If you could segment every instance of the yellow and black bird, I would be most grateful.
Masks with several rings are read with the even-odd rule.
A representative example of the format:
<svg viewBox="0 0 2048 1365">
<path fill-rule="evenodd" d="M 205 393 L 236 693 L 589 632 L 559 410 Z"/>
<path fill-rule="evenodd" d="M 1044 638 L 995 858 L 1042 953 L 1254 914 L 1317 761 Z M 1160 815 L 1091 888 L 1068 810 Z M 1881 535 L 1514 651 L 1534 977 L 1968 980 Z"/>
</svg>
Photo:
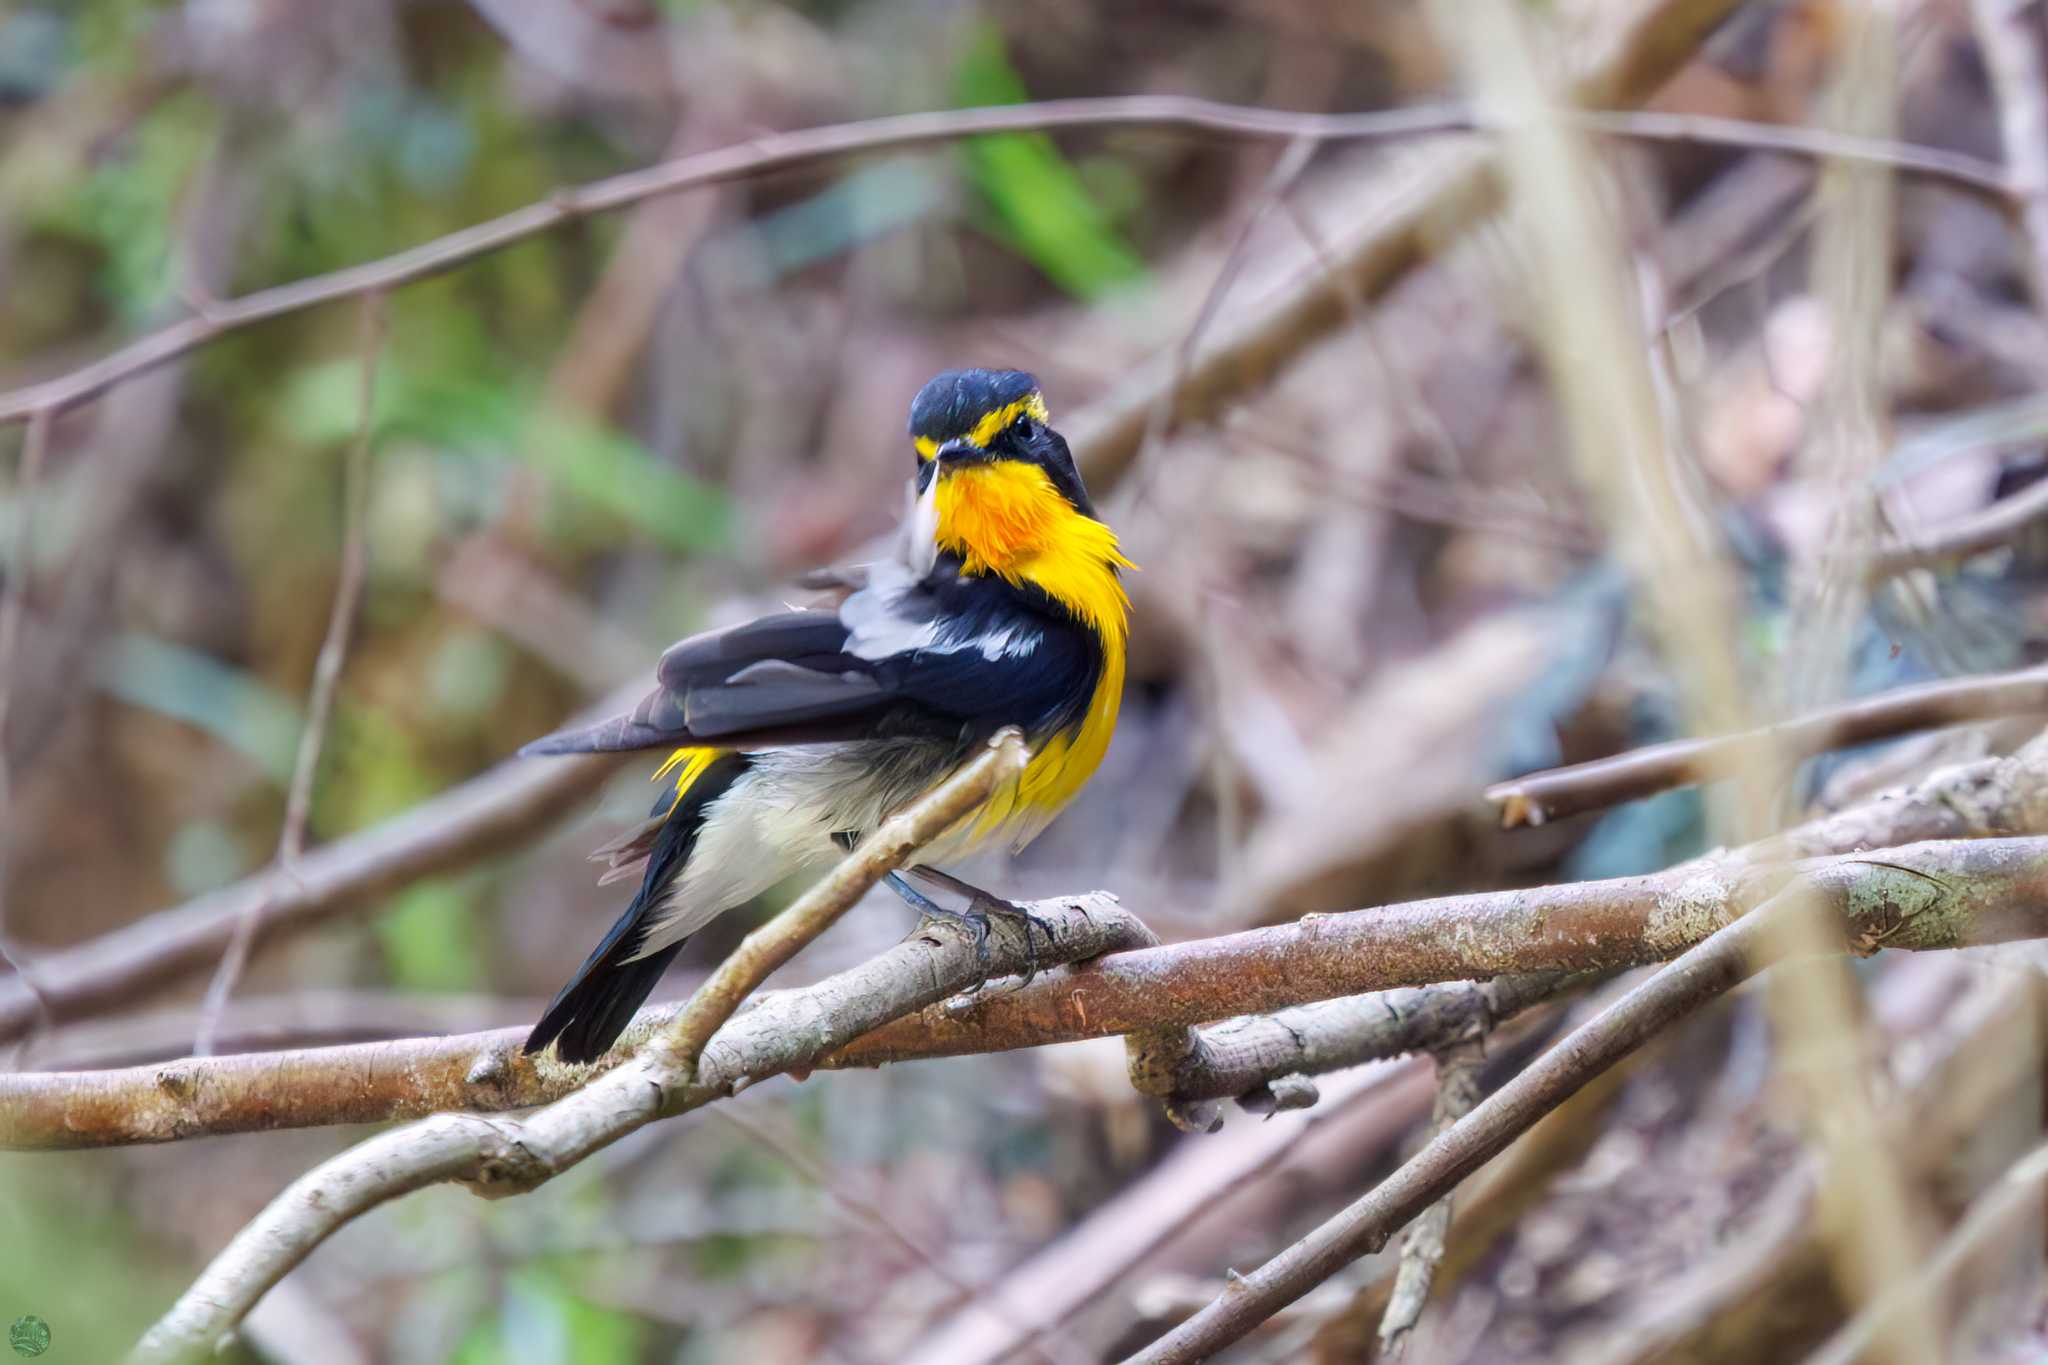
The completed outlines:
<svg viewBox="0 0 2048 1365">
<path fill-rule="evenodd" d="M 1021 777 L 925 849 L 912 875 L 971 895 L 970 923 L 985 936 L 987 913 L 1019 912 L 930 866 L 998 837 L 1020 848 L 1074 797 L 1101 761 L 1116 722 L 1124 679 L 1128 600 L 1119 578 L 1126 561 L 1113 531 L 1098 518 L 1034 378 L 1018 371 L 967 369 L 939 374 L 912 401 L 909 430 L 918 459 L 909 508 L 895 553 L 869 567 L 835 610 L 792 610 L 678 642 L 661 657 L 656 688 L 633 712 L 528 744 L 526 754 L 673 748 L 657 777 L 674 776 L 646 823 L 592 855 L 611 864 L 604 882 L 641 872 L 640 889 L 621 917 L 548 1008 L 525 1044 L 579 1062 L 597 1058 L 616 1040 L 690 933 L 800 868 L 835 858 L 863 833 L 969 761 L 999 728 L 1019 727 L 1033 754 Z M 921 912 L 948 915 L 899 876 L 889 883 Z"/>
</svg>

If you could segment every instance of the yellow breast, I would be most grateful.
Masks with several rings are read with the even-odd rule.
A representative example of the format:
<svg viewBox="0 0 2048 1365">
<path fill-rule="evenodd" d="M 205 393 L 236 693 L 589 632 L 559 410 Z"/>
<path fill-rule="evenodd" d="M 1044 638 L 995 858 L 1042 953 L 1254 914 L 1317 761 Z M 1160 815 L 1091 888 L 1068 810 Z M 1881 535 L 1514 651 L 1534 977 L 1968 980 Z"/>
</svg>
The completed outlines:
<svg viewBox="0 0 2048 1365">
<path fill-rule="evenodd" d="M 1029 842 L 1081 789 L 1099 765 L 1114 732 L 1125 677 L 1129 600 L 1116 571 L 1135 566 L 1121 554 L 1115 534 L 1107 525 L 1081 513 L 1059 493 L 1043 470 L 1025 461 L 1003 460 L 951 470 L 936 488 L 938 547 L 961 556 L 963 574 L 994 574 L 1014 583 L 1031 583 L 1071 611 L 1095 635 L 1103 656 L 1098 681 L 1078 724 L 1042 741 L 1015 787 L 993 795 L 974 824 L 975 842 L 1002 833 L 1016 849 Z"/>
</svg>

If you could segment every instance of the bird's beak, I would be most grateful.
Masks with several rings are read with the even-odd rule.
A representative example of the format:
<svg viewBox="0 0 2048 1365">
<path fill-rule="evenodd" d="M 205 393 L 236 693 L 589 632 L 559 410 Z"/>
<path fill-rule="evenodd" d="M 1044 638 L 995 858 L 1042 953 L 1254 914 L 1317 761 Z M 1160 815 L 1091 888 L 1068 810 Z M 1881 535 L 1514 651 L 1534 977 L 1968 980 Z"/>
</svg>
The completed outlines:
<svg viewBox="0 0 2048 1365">
<path fill-rule="evenodd" d="M 966 463 L 987 457 L 987 451 L 965 438 L 955 438 L 940 445 L 934 454 L 933 463 L 941 465 Z"/>
</svg>

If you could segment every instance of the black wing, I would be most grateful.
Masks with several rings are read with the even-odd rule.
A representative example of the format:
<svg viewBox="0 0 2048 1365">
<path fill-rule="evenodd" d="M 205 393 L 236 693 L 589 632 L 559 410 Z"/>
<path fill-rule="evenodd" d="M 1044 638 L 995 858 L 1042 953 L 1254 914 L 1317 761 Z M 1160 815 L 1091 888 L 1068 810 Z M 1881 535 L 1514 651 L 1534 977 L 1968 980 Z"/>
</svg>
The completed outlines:
<svg viewBox="0 0 2048 1365">
<path fill-rule="evenodd" d="M 866 625 L 857 633 L 839 613 L 813 610 L 783 613 L 682 641 L 665 652 L 657 671 L 659 686 L 630 713 L 546 737 L 523 748 L 525 754 L 613 751 L 695 744 L 734 749 L 823 742 L 888 734 L 990 733 L 1012 723 L 1031 733 L 1063 723 L 1088 704 L 1102 657 L 1092 635 L 1062 612 L 1044 610 L 999 580 L 942 574 L 889 601 L 880 634 Z"/>
</svg>

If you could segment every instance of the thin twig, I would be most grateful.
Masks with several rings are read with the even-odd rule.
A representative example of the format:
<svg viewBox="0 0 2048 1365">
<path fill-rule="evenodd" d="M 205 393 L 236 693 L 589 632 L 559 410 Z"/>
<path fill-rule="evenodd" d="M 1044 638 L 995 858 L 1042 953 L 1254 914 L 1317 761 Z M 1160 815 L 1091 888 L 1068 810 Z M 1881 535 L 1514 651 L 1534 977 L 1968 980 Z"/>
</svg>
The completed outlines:
<svg viewBox="0 0 2048 1365">
<path fill-rule="evenodd" d="M 1376 1251 L 1396 1232 L 1587 1083 L 1673 1023 L 1740 983 L 1757 967 L 1754 958 L 1765 929 L 1789 902 L 1774 900 L 1715 933 L 1576 1030 L 1428 1144 L 1385 1181 L 1248 1276 L 1236 1277 L 1214 1302 L 1161 1339 L 1130 1357 L 1130 1365 L 1178 1365 L 1207 1359 L 1363 1255 Z"/>
<path fill-rule="evenodd" d="M 1244 214 L 1191 324 L 1173 350 L 1173 371 L 1154 399 L 1133 470 L 1136 483 L 1131 505 L 1141 505 L 1149 492 L 1147 467 L 1152 455 L 1173 432 L 1173 395 L 1184 385 L 1187 371 L 1203 337 L 1242 270 L 1253 235 L 1278 203 L 1284 203 L 1321 143 L 1312 137 L 1300 137 L 1288 142 L 1266 176 L 1249 210 Z"/>
<path fill-rule="evenodd" d="M 856 904 L 867 891 L 923 847 L 983 804 L 991 792 L 1018 781 L 1030 756 L 1019 733 L 1007 728 L 994 738 L 985 752 L 911 809 L 887 821 L 863 838 L 859 846 L 808 892 L 766 924 L 748 934 L 695 993 L 676 1020 L 652 1039 L 653 1047 L 666 1054 L 667 1064 L 684 1079 L 692 1075 L 704 1046 L 763 981 Z"/>
<path fill-rule="evenodd" d="M 337 585 L 323 642 L 318 653 L 274 862 L 282 876 L 295 879 L 304 847 L 315 781 L 367 569 L 367 521 L 376 378 L 384 332 L 384 295 L 374 292 L 363 297 L 359 339 L 361 369 L 358 387 L 358 428 L 344 463 L 342 543 Z M 252 900 L 240 919 L 207 990 L 195 1032 L 194 1055 L 210 1055 L 219 1017 L 240 977 L 269 903 Z"/>
<path fill-rule="evenodd" d="M 242 328 L 354 295 L 390 290 L 424 279 L 587 215 L 609 212 L 659 196 L 840 157 L 1001 132 L 1144 126 L 1179 129 L 1240 138 L 1355 140 L 1480 131 L 1480 126 L 1463 107 L 1438 105 L 1354 114 L 1309 114 L 1231 105 L 1177 96 L 1128 96 L 921 113 L 773 134 L 554 193 L 550 198 L 376 261 L 220 302 L 204 313 L 152 333 L 64 376 L 0 395 L 0 423 L 18 422 L 43 409 L 61 411 L 98 396 L 114 385 Z M 1938 149 L 1859 139 L 1812 129 L 1691 116 L 1587 111 L 1566 116 L 1597 132 L 1648 140 L 1707 144 L 1891 166 L 1972 194 L 2006 201 L 2010 190 L 2000 169 L 1986 162 Z M 1652 87 L 1663 72 L 1646 52 L 1633 52 L 1616 69 Z M 1734 2 L 1730 0 L 1699 16 L 1707 30 Z M 1664 55 L 1683 54 L 1686 44 L 1670 42 Z"/>
<path fill-rule="evenodd" d="M 2033 523 L 2048 516 L 2048 479 L 2043 479 L 1978 510 L 1938 524 L 1920 533 L 1902 537 L 1882 547 L 1872 558 L 1869 567 L 1871 578 L 1888 578 L 1913 569 L 1941 567 L 2006 545 Z"/>
<path fill-rule="evenodd" d="M 1527 775 L 1488 788 L 1484 798 L 1500 806 L 1503 826 L 1531 825 L 1648 796 L 1669 789 L 1736 776 L 1761 753 L 1775 753 L 1791 761 L 1839 748 L 1914 732 L 2005 716 L 2048 712 L 2048 666 L 2011 672 L 1921 684 L 1815 710 L 1804 716 L 1741 734 L 1672 741 L 1632 750 L 1622 754 Z"/>
<path fill-rule="evenodd" d="M 1405 1232 L 1394 1283 L 1379 1328 L 1382 1360 L 1397 1361 L 1404 1357 L 1409 1339 L 1426 1303 L 1444 1254 L 1452 1213 L 1453 1195 L 1447 1194 L 1426 1209 Z M 1484 1061 L 1484 1039 L 1467 1040 L 1439 1051 L 1436 1058 L 1437 1095 L 1432 1114 L 1430 1137 L 1435 1139 L 1468 1115 L 1481 1099 L 1479 1071 Z"/>
<path fill-rule="evenodd" d="M 1149 126 L 1244 138 L 1386 138 L 1470 130 L 1469 120 L 1459 108 L 1432 106 L 1340 115 L 1314 115 L 1236 106 L 1177 96 L 1133 96 L 1059 101 L 913 114 L 769 134 L 553 193 L 548 198 L 382 259 L 217 303 L 206 316 L 191 318 L 152 333 L 66 375 L 0 397 L 0 422 L 17 421 L 42 408 L 61 410 L 98 396 L 113 385 L 244 327 L 363 293 L 384 292 L 422 280 L 585 216 L 619 210 L 652 198 L 838 158 L 993 133 Z"/>
</svg>

